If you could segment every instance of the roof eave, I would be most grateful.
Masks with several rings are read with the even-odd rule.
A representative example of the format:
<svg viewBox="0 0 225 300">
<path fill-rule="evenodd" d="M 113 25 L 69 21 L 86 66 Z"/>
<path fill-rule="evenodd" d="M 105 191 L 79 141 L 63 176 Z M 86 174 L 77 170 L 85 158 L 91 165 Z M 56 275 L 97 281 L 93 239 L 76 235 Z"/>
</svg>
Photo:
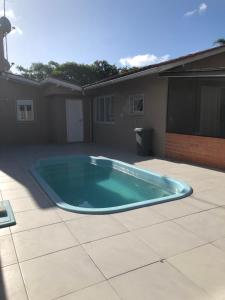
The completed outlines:
<svg viewBox="0 0 225 300">
<path fill-rule="evenodd" d="M 47 78 L 40 82 L 41 86 L 49 84 L 51 84 L 55 85 L 59 87 L 63 87 L 71 89 L 73 91 L 77 91 L 82 92 L 82 87 L 76 85 L 68 82 L 63 81 L 53 78 Z"/>
<path fill-rule="evenodd" d="M 10 80 L 16 82 L 23 83 L 21 84 L 26 84 L 38 87 L 40 87 L 40 83 L 36 81 L 22 77 L 22 76 L 15 75 L 11 73 L 4 73 L 0 76 L 2 77 L 6 80 Z"/>
<path fill-rule="evenodd" d="M 84 91 L 86 91 L 94 89 L 99 88 L 113 84 L 141 77 L 153 74 L 157 74 L 176 67 L 182 65 L 202 59 L 218 54 L 225 52 L 225 47 L 216 47 L 218 48 L 214 48 L 210 49 L 210 51 L 203 53 L 196 54 L 193 58 L 193 56 L 184 58 L 167 64 L 160 66 L 149 68 L 149 69 L 126 75 L 127 76 L 120 77 L 106 81 L 101 82 L 87 86 L 83 87 Z"/>
</svg>

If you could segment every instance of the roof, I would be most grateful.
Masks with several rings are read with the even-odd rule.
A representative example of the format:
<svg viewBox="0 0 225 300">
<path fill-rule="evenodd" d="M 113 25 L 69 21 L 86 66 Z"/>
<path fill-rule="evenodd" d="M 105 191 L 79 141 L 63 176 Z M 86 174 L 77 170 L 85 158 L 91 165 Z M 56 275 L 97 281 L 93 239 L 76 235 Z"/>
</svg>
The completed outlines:
<svg viewBox="0 0 225 300">
<path fill-rule="evenodd" d="M 73 91 L 77 91 L 81 92 L 97 88 L 136 78 L 146 76 L 152 74 L 158 74 L 174 68 L 178 66 L 182 65 L 225 52 L 225 45 L 216 47 L 193 53 L 173 59 L 163 62 L 156 64 L 149 65 L 138 69 L 137 71 L 129 72 L 130 73 L 121 74 L 109 77 L 97 82 L 83 86 L 83 87 L 69 82 L 50 77 L 43 80 L 39 82 L 39 81 L 32 80 L 19 75 L 5 72 L 5 73 L 0 75 L 0 76 L 5 78 L 7 80 L 12 80 L 17 82 L 31 85 L 39 87 L 51 84 L 55 85 L 59 87 L 63 87 L 71 89 Z"/>
<path fill-rule="evenodd" d="M 83 86 L 84 90 L 88 90 L 112 84 L 119 82 L 136 78 L 149 75 L 150 74 L 155 74 L 160 73 L 178 66 L 181 65 L 192 62 L 218 54 L 225 52 L 225 45 L 222 46 L 214 47 L 212 48 L 197 52 L 196 52 L 183 56 L 163 62 L 156 64 L 149 65 L 141 68 L 136 71 L 130 72 L 129 74 L 125 73 L 126 74 L 121 74 L 109 77 L 97 82 Z"/>
<path fill-rule="evenodd" d="M 75 84 L 73 84 L 69 82 L 53 78 L 50 77 L 43 80 L 39 82 L 39 81 L 34 80 L 23 77 L 23 76 L 7 72 L 4 73 L 0 75 L 7 80 L 10 80 L 15 81 L 19 83 L 31 85 L 38 87 L 39 87 L 51 84 L 55 85 L 59 87 L 62 87 L 71 89 L 73 91 L 78 91 L 82 92 L 82 87 Z"/>
</svg>

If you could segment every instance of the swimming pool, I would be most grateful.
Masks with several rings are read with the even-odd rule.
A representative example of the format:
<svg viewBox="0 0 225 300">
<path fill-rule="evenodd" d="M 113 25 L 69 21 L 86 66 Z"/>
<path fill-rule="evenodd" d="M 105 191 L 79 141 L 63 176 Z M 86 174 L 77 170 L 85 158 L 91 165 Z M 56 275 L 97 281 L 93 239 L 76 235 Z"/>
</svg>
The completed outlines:
<svg viewBox="0 0 225 300">
<path fill-rule="evenodd" d="M 82 213 L 99 214 L 117 212 L 182 198 L 191 194 L 193 189 L 184 183 L 144 170 L 138 168 L 123 162 L 102 157 L 86 156 L 61 156 L 38 160 L 32 168 L 32 173 L 42 187 L 56 205 L 66 210 Z"/>
</svg>

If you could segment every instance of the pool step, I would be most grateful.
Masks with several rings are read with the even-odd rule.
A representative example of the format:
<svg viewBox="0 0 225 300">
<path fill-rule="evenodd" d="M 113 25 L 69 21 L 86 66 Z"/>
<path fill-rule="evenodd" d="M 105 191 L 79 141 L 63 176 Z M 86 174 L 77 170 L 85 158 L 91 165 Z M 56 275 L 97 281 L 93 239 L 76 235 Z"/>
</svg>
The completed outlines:
<svg viewBox="0 0 225 300">
<path fill-rule="evenodd" d="M 15 218 L 13 213 L 12 208 L 9 201 L 7 200 L 3 200 L 5 201 L 0 201 L 0 228 L 2 228 L 14 225 L 16 224 Z"/>
</svg>

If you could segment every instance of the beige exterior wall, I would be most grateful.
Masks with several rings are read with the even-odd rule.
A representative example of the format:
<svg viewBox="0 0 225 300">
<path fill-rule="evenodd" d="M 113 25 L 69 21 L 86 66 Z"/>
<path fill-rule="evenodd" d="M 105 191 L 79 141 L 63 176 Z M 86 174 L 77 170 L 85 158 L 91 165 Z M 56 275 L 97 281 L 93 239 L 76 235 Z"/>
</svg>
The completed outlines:
<svg viewBox="0 0 225 300">
<path fill-rule="evenodd" d="M 46 102 L 39 87 L 35 87 L 28 85 L 18 84 L 18 83 L 3 79 L 0 79 L 0 144 L 22 143 L 26 144 L 27 143 L 46 143 L 48 140 L 48 133 L 46 129 L 48 125 L 47 108 Z M 34 121 L 28 122 L 17 121 L 16 106 L 16 100 L 33 100 L 34 104 Z"/>
<path fill-rule="evenodd" d="M 153 149 L 155 155 L 163 157 L 165 153 L 166 114 L 167 110 L 167 78 L 156 78 L 146 77 L 128 81 L 118 84 L 112 85 L 108 87 L 101 88 L 91 91 L 94 96 L 92 97 L 103 95 L 114 95 L 114 116 L 115 120 L 114 124 L 104 124 L 95 122 L 95 112 L 93 118 L 94 119 L 93 126 L 93 138 L 94 142 L 115 147 L 120 147 L 124 149 L 135 151 L 136 146 L 134 128 L 139 127 L 150 128 L 154 128 Z M 129 95 L 136 94 L 140 94 L 138 93 L 144 94 L 144 115 L 131 115 L 129 112 Z"/>
<path fill-rule="evenodd" d="M 90 99 L 83 97 L 76 92 L 71 92 L 71 90 L 52 86 L 44 88 L 37 87 L 8 80 L 0 79 L 0 144 L 32 144 L 49 143 L 67 143 L 66 112 L 65 105 L 66 99 L 83 99 L 84 125 L 84 142 L 90 142 Z M 34 121 L 29 122 L 21 121 L 17 121 L 16 100 L 33 100 L 34 106 Z"/>
</svg>

